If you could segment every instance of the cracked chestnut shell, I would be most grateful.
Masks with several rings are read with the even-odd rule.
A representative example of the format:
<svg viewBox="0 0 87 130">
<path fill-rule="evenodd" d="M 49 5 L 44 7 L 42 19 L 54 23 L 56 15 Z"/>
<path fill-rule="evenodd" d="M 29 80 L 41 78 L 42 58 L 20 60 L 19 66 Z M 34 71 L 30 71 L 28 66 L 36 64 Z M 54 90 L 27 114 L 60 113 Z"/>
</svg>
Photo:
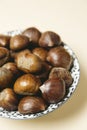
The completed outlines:
<svg viewBox="0 0 87 130">
<path fill-rule="evenodd" d="M 52 69 L 49 75 L 49 79 L 56 78 L 60 78 L 64 80 L 66 85 L 66 87 L 68 87 L 72 84 L 73 80 L 73 79 L 70 72 L 66 69 L 64 68 L 59 67 L 56 67 L 52 68 Z"/>
<path fill-rule="evenodd" d="M 12 89 L 8 88 L 4 89 L 0 94 L 0 107 L 2 107 L 7 110 L 10 111 L 18 110 L 17 109 L 18 104 L 18 100 L 16 96 L 16 95 Z"/>
<path fill-rule="evenodd" d="M 9 70 L 5 68 L 0 68 L 0 90 L 5 89 L 3 88 L 9 87 L 12 82 L 13 78 L 14 78 L 13 73 Z"/>
<path fill-rule="evenodd" d="M 24 36 L 19 34 L 20 35 L 17 35 L 13 36 L 10 40 L 10 49 L 14 51 L 18 51 L 25 48 L 29 46 L 29 41 L 28 37 Z"/>
<path fill-rule="evenodd" d="M 24 97 L 20 102 L 18 106 L 18 109 L 20 113 L 25 114 L 32 114 L 40 112 L 45 110 L 46 109 L 46 105 L 43 99 L 39 97 L 27 96 L 28 97 Z"/>
<path fill-rule="evenodd" d="M 65 84 L 64 80 L 57 78 L 55 79 L 48 79 L 40 88 L 40 89 L 42 93 L 42 95 L 45 101 L 47 101 L 49 103 L 58 103 L 62 98 L 63 100 L 63 98 L 65 95 L 66 91 Z"/>
<path fill-rule="evenodd" d="M 42 62 L 40 58 L 37 56 L 29 52 L 25 52 L 27 51 L 23 52 L 22 52 L 17 55 L 16 59 L 17 67 L 21 70 L 26 73 L 30 73 L 28 72 L 32 73 L 36 73 L 40 72 L 43 66 L 42 67 Z"/>
<path fill-rule="evenodd" d="M 33 95 L 37 93 L 41 84 L 41 83 L 40 79 L 39 79 L 33 75 L 31 74 L 26 74 L 22 76 L 17 79 L 14 85 L 14 89 L 15 93 L 23 95 Z"/>
<path fill-rule="evenodd" d="M 10 58 L 10 54 L 9 50 L 3 47 L 0 47 L 0 67 L 7 62 Z"/>
<path fill-rule="evenodd" d="M 57 46 L 61 44 L 61 39 L 59 35 L 54 32 L 50 31 L 47 31 L 43 33 L 42 34 L 39 40 L 39 45 L 42 47 L 52 47 Z"/>
<path fill-rule="evenodd" d="M 25 30 L 24 31 L 22 34 L 28 37 L 30 41 L 30 42 L 34 43 L 35 46 L 39 45 L 38 44 L 39 39 L 41 35 L 41 33 L 38 29 L 34 27 L 31 27 Z"/>
<path fill-rule="evenodd" d="M 10 38 L 12 37 L 5 35 L 1 34 L 0 37 L 0 47 L 8 47 L 10 42 Z"/>
<path fill-rule="evenodd" d="M 56 47 L 51 49 L 50 49 L 49 53 L 48 51 L 47 61 L 51 63 L 54 67 L 61 67 L 65 68 L 69 70 L 71 66 L 72 62 L 72 58 L 68 52 L 62 47 Z"/>
<path fill-rule="evenodd" d="M 39 57 L 42 61 L 46 61 L 46 59 L 48 51 L 46 49 L 38 47 L 38 48 L 33 49 L 33 54 L 34 54 Z"/>
</svg>

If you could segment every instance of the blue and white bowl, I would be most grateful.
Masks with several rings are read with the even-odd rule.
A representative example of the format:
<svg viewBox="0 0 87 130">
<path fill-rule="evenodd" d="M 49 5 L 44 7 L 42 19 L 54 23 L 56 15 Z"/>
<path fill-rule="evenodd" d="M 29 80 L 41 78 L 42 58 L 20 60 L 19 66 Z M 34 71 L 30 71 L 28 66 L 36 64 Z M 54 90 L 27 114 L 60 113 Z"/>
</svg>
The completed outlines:
<svg viewBox="0 0 87 130">
<path fill-rule="evenodd" d="M 42 116 L 49 113 L 50 112 L 51 112 L 58 108 L 68 100 L 74 92 L 77 86 L 80 76 L 80 69 L 78 60 L 75 54 L 70 48 L 68 45 L 64 44 L 64 47 L 69 53 L 73 58 L 73 66 L 71 70 L 71 74 L 73 78 L 73 82 L 71 86 L 70 85 L 69 90 L 67 94 L 63 100 L 55 104 L 50 104 L 50 105 L 45 111 L 34 114 L 29 114 L 25 115 L 21 114 L 17 111 L 10 111 L 12 112 L 7 111 L 0 107 L 0 117 L 3 117 L 13 119 L 29 119 L 36 118 L 40 116 Z M 12 36 L 16 35 L 17 34 L 21 34 L 21 31 L 19 30 L 15 30 L 17 31 L 11 31 L 4 34 L 6 34 Z"/>
</svg>

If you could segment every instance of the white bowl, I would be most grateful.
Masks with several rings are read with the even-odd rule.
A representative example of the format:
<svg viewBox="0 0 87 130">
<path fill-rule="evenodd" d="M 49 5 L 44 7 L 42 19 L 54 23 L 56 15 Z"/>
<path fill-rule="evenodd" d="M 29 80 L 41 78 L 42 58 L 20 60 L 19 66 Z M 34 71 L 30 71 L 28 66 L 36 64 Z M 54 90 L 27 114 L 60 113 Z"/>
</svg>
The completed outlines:
<svg viewBox="0 0 87 130">
<path fill-rule="evenodd" d="M 40 116 L 42 116 L 49 113 L 50 112 L 51 112 L 58 108 L 68 100 L 71 96 L 75 90 L 77 86 L 79 80 L 80 74 L 80 69 L 79 65 L 78 60 L 75 54 L 70 48 L 68 45 L 64 44 L 64 47 L 69 53 L 73 58 L 73 66 L 71 70 L 71 74 L 73 78 L 73 82 L 71 86 L 70 85 L 69 90 L 68 92 L 63 100 L 55 104 L 50 104 L 50 105 L 45 111 L 34 114 L 29 114 L 25 115 L 21 114 L 17 111 L 10 111 L 12 112 L 7 111 L 0 107 L 0 117 L 2 117 L 14 119 L 29 119 L 36 118 Z M 21 34 L 22 31 L 18 30 L 14 31 L 11 31 L 4 34 L 6 34 L 12 36 L 16 35 L 17 34 Z"/>
</svg>

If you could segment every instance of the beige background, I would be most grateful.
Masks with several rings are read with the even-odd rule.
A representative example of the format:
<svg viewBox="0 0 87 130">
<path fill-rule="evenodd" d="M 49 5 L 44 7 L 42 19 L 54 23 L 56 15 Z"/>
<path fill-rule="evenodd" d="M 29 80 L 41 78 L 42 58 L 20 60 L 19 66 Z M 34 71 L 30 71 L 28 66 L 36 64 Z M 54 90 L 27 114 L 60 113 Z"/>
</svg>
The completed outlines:
<svg viewBox="0 0 87 130">
<path fill-rule="evenodd" d="M 45 116 L 32 120 L 12 120 L 8 119 L 0 118 L 0 130 L 52 130 L 87 130 L 87 0 L 0 0 L 0 33 L 3 32 L 16 29 L 23 29 L 31 26 L 35 26 L 39 28 L 41 31 L 50 30 L 54 31 L 60 34 L 62 38 L 62 40 L 69 44 L 69 45 L 74 51 L 79 59 L 81 71 L 81 76 L 79 84 L 77 89 L 73 95 L 68 102 L 63 105 L 63 106 L 51 113 Z"/>
</svg>

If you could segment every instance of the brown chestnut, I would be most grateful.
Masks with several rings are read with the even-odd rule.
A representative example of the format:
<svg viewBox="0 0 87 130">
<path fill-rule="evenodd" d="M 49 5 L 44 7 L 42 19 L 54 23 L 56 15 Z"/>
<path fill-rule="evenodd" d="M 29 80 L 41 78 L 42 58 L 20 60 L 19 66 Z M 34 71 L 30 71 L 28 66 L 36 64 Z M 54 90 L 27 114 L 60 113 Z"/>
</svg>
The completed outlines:
<svg viewBox="0 0 87 130">
<path fill-rule="evenodd" d="M 68 87 L 72 84 L 73 79 L 70 72 L 66 69 L 64 68 L 59 67 L 56 67 L 52 68 L 52 69 L 49 75 L 49 79 L 56 78 L 60 78 L 64 80 L 67 88 Z"/>
<path fill-rule="evenodd" d="M 12 111 L 17 110 L 18 102 L 18 100 L 15 93 L 14 92 L 11 88 L 7 88 L 3 90 L 0 94 L 0 107 L 2 107 L 7 110 L 10 111 Z"/>
<path fill-rule="evenodd" d="M 17 55 L 16 59 L 17 67 L 24 72 L 29 73 L 29 72 L 32 73 L 37 73 L 41 71 L 42 67 L 42 62 L 40 58 L 33 54 L 29 52 L 25 51 L 26 52 L 22 52 Z"/>
<path fill-rule="evenodd" d="M 38 42 L 41 35 L 41 33 L 37 28 L 33 27 L 29 28 L 25 30 L 24 31 L 22 34 L 28 37 L 30 41 L 31 42 L 35 44 L 35 46 L 38 45 Z"/>
<path fill-rule="evenodd" d="M 5 89 L 3 88 L 9 87 L 13 79 L 13 73 L 9 70 L 5 68 L 0 68 L 0 90 Z"/>
<path fill-rule="evenodd" d="M 37 55 L 42 61 L 46 61 L 47 53 L 48 53 L 47 50 L 44 49 L 44 48 L 38 47 L 40 48 L 36 48 L 33 50 L 33 54 Z"/>
<path fill-rule="evenodd" d="M 16 63 L 17 55 L 21 53 L 24 53 L 22 54 L 26 53 L 30 53 L 32 52 L 28 49 L 25 49 L 17 52 L 10 50 L 10 53 L 11 59 L 14 60 L 12 61 Z"/>
<path fill-rule="evenodd" d="M 62 98 L 63 100 L 63 98 L 65 95 L 66 90 L 65 89 L 65 84 L 64 80 L 56 78 L 57 79 L 48 79 L 40 88 L 40 89 L 42 93 L 43 97 L 45 100 L 46 101 L 49 103 L 56 103 L 60 101 Z"/>
<path fill-rule="evenodd" d="M 18 106 L 18 111 L 23 114 L 32 114 L 40 112 L 45 110 L 46 109 L 46 105 L 43 99 L 39 97 L 27 96 L 28 97 L 24 97 L 20 102 Z"/>
<path fill-rule="evenodd" d="M 8 47 L 10 42 L 10 38 L 12 37 L 5 35 L 3 35 L 1 33 L 0 38 L 0 47 Z"/>
<path fill-rule="evenodd" d="M 61 44 L 61 39 L 59 35 L 54 32 L 50 31 L 47 31 L 43 33 L 42 34 L 39 40 L 39 45 L 42 47 L 50 47 L 57 46 Z"/>
<path fill-rule="evenodd" d="M 14 89 L 15 93 L 23 95 L 35 95 L 33 94 L 37 93 L 37 91 L 38 91 L 41 84 L 41 83 L 40 79 L 36 78 L 34 75 L 30 74 L 26 74 L 22 76 L 17 79 L 14 85 Z"/>
<path fill-rule="evenodd" d="M 45 62 L 43 62 L 43 68 L 41 72 L 37 74 L 36 73 L 36 77 L 40 78 L 42 82 L 43 82 L 48 79 L 48 76 L 50 71 L 52 67 L 52 66 L 48 64 Z"/>
<path fill-rule="evenodd" d="M 51 49 L 50 49 L 49 53 L 48 51 L 47 61 L 51 63 L 54 67 L 61 67 L 65 68 L 69 70 L 71 66 L 72 62 L 72 58 L 68 52 L 62 47 L 56 47 Z"/>
<path fill-rule="evenodd" d="M 12 71 L 13 74 L 18 75 L 19 73 L 19 71 L 16 64 L 12 62 L 7 62 L 9 63 L 4 64 L 2 67 L 7 69 L 11 71 Z"/>
<path fill-rule="evenodd" d="M 10 49 L 14 51 L 18 51 L 25 48 L 29 46 L 29 41 L 28 37 L 21 35 L 16 35 L 12 37 L 10 41 Z"/>
<path fill-rule="evenodd" d="M 0 47 L 0 67 L 9 60 L 10 56 L 9 50 L 3 47 Z"/>
</svg>

